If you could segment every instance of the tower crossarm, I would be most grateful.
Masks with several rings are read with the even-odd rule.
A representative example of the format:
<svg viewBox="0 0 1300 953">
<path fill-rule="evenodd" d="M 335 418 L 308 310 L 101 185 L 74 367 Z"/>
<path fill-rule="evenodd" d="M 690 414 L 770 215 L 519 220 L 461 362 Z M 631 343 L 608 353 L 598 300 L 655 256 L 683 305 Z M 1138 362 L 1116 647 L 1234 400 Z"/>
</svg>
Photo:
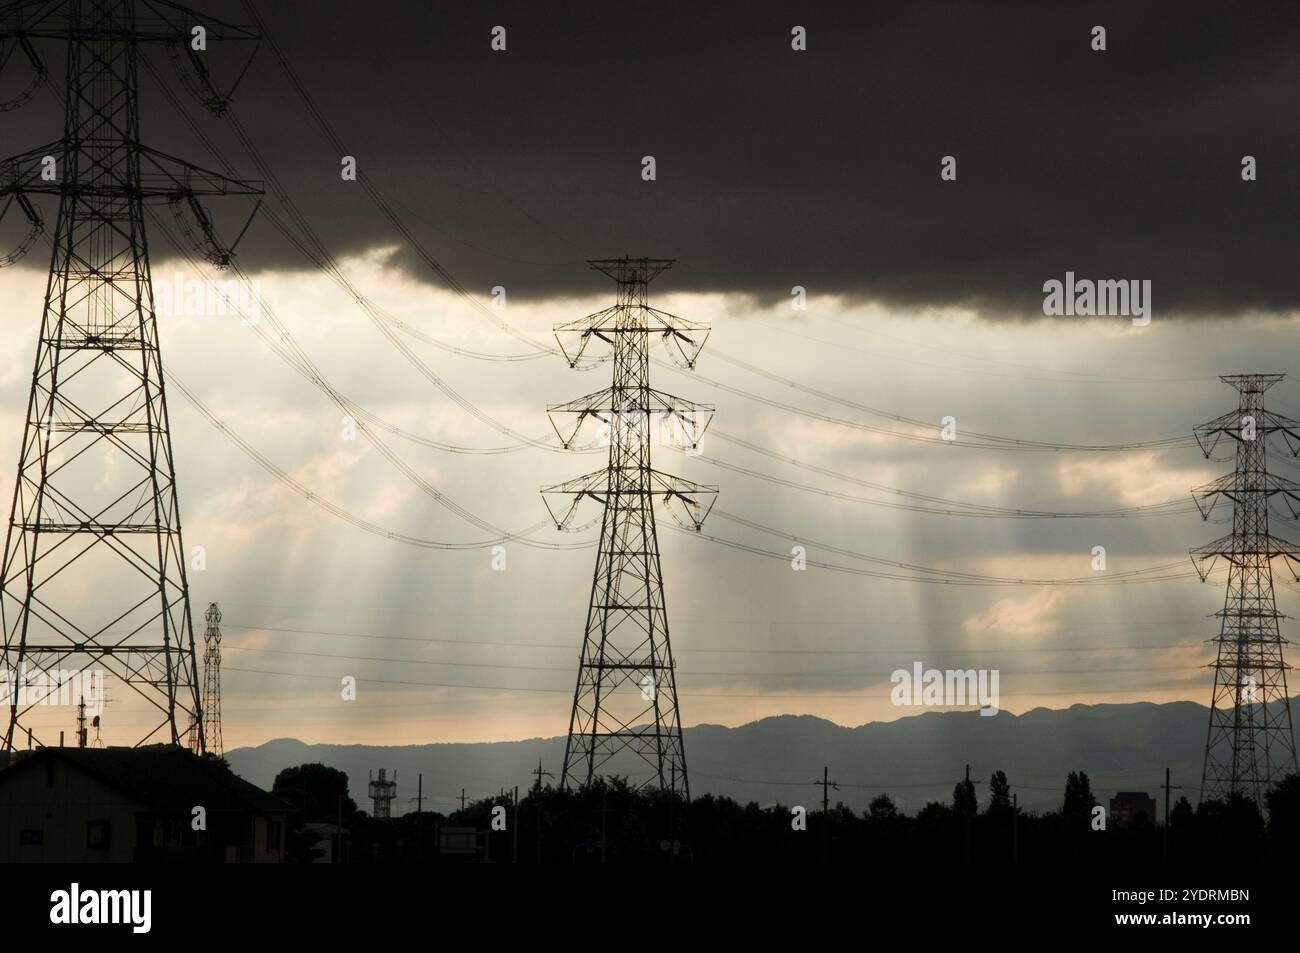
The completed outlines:
<svg viewBox="0 0 1300 953">
<path fill-rule="evenodd" d="M 65 160 L 81 146 L 65 139 L 0 160 L 0 196 L 14 194 L 37 194 L 60 195 L 71 192 L 86 196 L 121 194 L 123 184 L 116 180 L 105 181 L 99 169 L 92 166 L 78 173 L 77 164 Z M 262 181 L 235 179 L 148 147 L 139 146 L 140 165 L 138 179 L 128 184 L 134 194 L 155 201 L 194 196 L 260 196 L 265 194 Z M 51 157 L 56 159 L 56 176 L 52 179 L 45 178 L 46 159 Z"/>
<path fill-rule="evenodd" d="M 631 390 L 612 386 L 568 402 L 548 406 L 547 411 L 554 429 L 566 449 L 573 449 L 577 439 L 588 422 L 597 424 L 596 445 L 607 445 L 613 440 L 669 444 L 696 449 L 711 421 L 714 410 L 712 405 L 691 401 L 648 387 Z"/>
<path fill-rule="evenodd" d="M 655 470 L 645 471 L 645 485 L 619 485 L 611 490 L 611 470 L 605 468 L 542 489 L 543 499 L 558 529 L 571 529 L 582 500 L 589 499 L 604 507 L 615 497 L 631 499 L 658 498 L 668 505 L 669 512 L 680 525 L 699 530 L 712 508 L 719 489 L 715 486 L 704 485 Z"/>
<path fill-rule="evenodd" d="M 1191 550 L 1192 562 L 1203 582 L 1220 559 L 1236 565 L 1253 565 L 1261 559 L 1270 560 L 1280 557 L 1284 559 L 1292 575 L 1300 582 L 1300 546 L 1268 534 L 1255 534 L 1244 540 L 1240 534 L 1229 534 L 1218 539 L 1213 542 Z"/>
<path fill-rule="evenodd" d="M 649 474 L 652 491 L 662 495 L 670 514 L 679 525 L 698 532 L 712 509 L 718 492 L 717 486 L 704 485 L 653 469 Z"/>
<path fill-rule="evenodd" d="M 577 366 L 592 339 L 614 347 L 620 335 L 656 335 L 663 341 L 675 362 L 684 367 L 692 368 L 708 337 L 709 325 L 688 320 L 644 304 L 631 304 L 603 309 L 576 321 L 557 325 L 554 330 L 557 342 L 572 366 Z"/>
<path fill-rule="evenodd" d="M 56 182 L 42 181 L 43 162 L 48 156 L 63 157 L 67 147 L 66 140 L 61 139 L 0 160 L 0 196 L 33 193 L 60 194 L 64 188 Z"/>
<path fill-rule="evenodd" d="M 1203 517 L 1207 519 L 1221 500 L 1226 499 L 1236 504 L 1247 504 L 1257 500 L 1268 500 L 1278 496 L 1286 506 L 1292 519 L 1300 518 L 1300 484 L 1285 477 L 1265 472 L 1245 472 L 1235 471 L 1193 490 L 1192 495 Z"/>
<path fill-rule="evenodd" d="M 689 337 L 693 335 L 699 337 L 706 336 L 710 329 L 708 324 L 689 320 L 646 305 L 629 306 L 640 316 L 638 320 L 620 324 L 617 319 L 623 308 L 616 306 L 603 309 L 576 321 L 559 324 L 554 329 L 556 333 L 577 333 L 609 336 L 612 344 L 612 335 L 641 332 L 679 334 Z"/>
<path fill-rule="evenodd" d="M 1300 456 L 1300 422 L 1288 417 L 1263 408 L 1249 410 L 1243 409 L 1234 410 L 1194 428 L 1195 436 L 1206 458 L 1211 456 L 1221 439 L 1226 437 L 1238 443 L 1247 442 L 1279 433 L 1292 456 Z"/>
<path fill-rule="evenodd" d="M 255 26 L 232 23 L 168 0 L 140 0 L 133 23 L 109 23 L 95 26 L 92 33 L 70 16 L 71 0 L 19 0 L 8 4 L 0 16 L 0 39 L 50 39 L 61 40 L 78 37 L 81 30 L 91 38 L 134 43 L 189 43 L 193 26 L 202 26 L 209 40 L 238 41 L 259 41 L 260 35 Z"/>
</svg>

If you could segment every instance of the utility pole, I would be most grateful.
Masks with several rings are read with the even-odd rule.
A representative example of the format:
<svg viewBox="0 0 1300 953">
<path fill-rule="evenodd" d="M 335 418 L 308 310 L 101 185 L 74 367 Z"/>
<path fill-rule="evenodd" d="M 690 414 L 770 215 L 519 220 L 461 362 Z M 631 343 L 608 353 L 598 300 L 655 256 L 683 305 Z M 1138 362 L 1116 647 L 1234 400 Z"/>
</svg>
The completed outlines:
<svg viewBox="0 0 1300 953">
<path fill-rule="evenodd" d="M 829 811 L 829 798 L 828 793 L 830 789 L 834 789 L 838 791 L 838 782 L 829 780 L 828 775 L 828 766 L 824 766 L 823 775 L 823 779 L 814 782 L 814 784 L 819 785 L 823 788 L 823 797 L 822 799 L 823 813 L 828 815 Z"/>
<path fill-rule="evenodd" d="M 669 437 L 685 447 L 697 447 L 713 409 L 651 388 L 649 378 L 650 336 L 661 339 L 679 365 L 692 368 L 709 329 L 647 305 L 647 284 L 674 263 L 670 259 L 626 258 L 589 261 L 590 266 L 617 282 L 616 305 L 555 329 L 560 348 L 575 368 L 592 339 L 612 345 L 612 386 L 572 402 L 547 407 L 553 425 L 565 448 L 572 448 L 588 419 L 598 420 L 604 431 L 596 437 L 610 445 L 606 467 L 541 491 L 557 529 L 572 527 L 580 502 L 590 498 L 602 504 L 601 529 L 560 785 L 589 785 L 611 759 L 628 751 L 651 769 L 641 788 L 675 789 L 690 798 L 654 508 L 659 498 L 680 525 L 699 530 L 718 491 L 652 468 L 650 447 L 667 434 L 658 424 L 675 428 Z"/>
<path fill-rule="evenodd" d="M 422 772 L 417 772 L 417 795 L 416 800 L 417 806 L 416 837 L 416 857 L 417 863 L 423 862 L 423 842 L 424 838 L 423 834 L 422 815 Z"/>
<path fill-rule="evenodd" d="M 828 771 L 828 766 L 824 766 L 822 780 L 812 782 L 821 786 L 823 790 L 822 804 L 823 810 L 823 818 L 820 826 L 819 843 L 822 864 L 826 862 L 827 858 L 830 821 L 829 814 L 829 790 L 833 788 L 838 791 L 838 782 L 829 780 Z"/>
<path fill-rule="evenodd" d="M 1168 864 L 1169 842 L 1170 800 L 1170 793 L 1172 789 L 1182 790 L 1182 786 L 1171 786 L 1171 769 L 1167 767 L 1164 786 L 1162 785 L 1165 794 L 1163 842 L 1163 861 Z"/>
<path fill-rule="evenodd" d="M 555 777 L 550 772 L 544 771 L 540 757 L 537 770 L 532 773 L 536 776 L 535 791 L 537 799 L 536 803 L 535 836 L 535 862 L 540 865 L 542 858 L 542 831 L 544 815 L 542 794 L 543 790 L 542 777 Z"/>
<path fill-rule="evenodd" d="M 964 815 L 964 861 L 967 866 L 971 864 L 971 814 L 967 811 Z M 965 766 L 964 793 L 971 793 L 973 790 L 970 780 L 970 767 L 968 763 Z"/>
<path fill-rule="evenodd" d="M 1018 864 L 1018 794 L 1013 793 L 1012 841 L 1013 864 Z"/>
<path fill-rule="evenodd" d="M 540 864 L 542 860 L 542 830 L 544 817 L 541 799 L 539 794 L 536 810 L 535 829 L 535 863 Z"/>
<path fill-rule="evenodd" d="M 519 803 L 518 786 L 514 786 L 513 801 L 512 840 L 512 863 L 518 864 L 518 833 Z"/>
<path fill-rule="evenodd" d="M 342 803 L 343 795 L 339 794 L 336 801 L 336 828 L 337 826 L 336 840 L 335 863 L 342 863 L 343 853 Z"/>
<path fill-rule="evenodd" d="M 601 857 L 602 866 L 606 863 L 607 857 L 607 813 L 608 785 L 607 783 L 602 786 L 601 819 L 601 835 L 600 839 Z"/>
<path fill-rule="evenodd" d="M 0 577 L 0 621 L 4 642 L 0 669 L 22 672 L 29 660 L 100 669 L 140 694 L 157 714 L 136 744 L 162 742 L 206 750 L 187 573 L 191 553 L 184 547 L 145 222 L 145 206 L 164 204 L 198 224 L 190 233 L 215 264 L 230 264 L 232 251 L 218 243 L 202 199 L 218 196 L 260 196 L 261 183 L 232 180 L 141 144 L 137 66 L 146 44 L 188 53 L 201 96 L 215 113 L 229 101 L 212 88 L 204 53 L 191 48 L 191 29 L 200 21 L 208 42 L 256 41 L 256 32 L 164 0 L 56 0 L 47 4 L 11 3 L 0 14 L 0 42 L 17 41 L 39 68 L 37 48 L 49 39 L 65 46 L 64 128 L 54 143 L 0 161 L 0 198 L 18 202 L 37 236 L 45 227 L 33 198 L 51 195 L 58 203 L 52 254 Z M 79 594 L 92 583 L 109 588 L 119 609 L 104 611 L 80 604 Z M 26 727 L 15 697 L 1 743 L 8 752 Z M 96 460 L 98 479 L 89 479 L 82 460 Z"/>
<path fill-rule="evenodd" d="M 1218 614 L 1221 620 L 1213 690 L 1200 795 L 1203 800 L 1239 794 L 1254 800 L 1262 812 L 1268 787 L 1298 769 L 1280 626 L 1281 614 L 1276 607 L 1271 560 L 1281 558 L 1292 575 L 1300 582 L 1300 547 L 1269 533 L 1269 507 L 1275 497 L 1286 505 L 1292 517 L 1300 516 L 1300 484 L 1268 472 L 1265 456 L 1269 437 L 1280 436 L 1283 450 L 1300 457 L 1300 422 L 1264 409 L 1263 393 L 1286 376 L 1281 374 L 1222 375 L 1221 379 L 1239 392 L 1239 408 L 1195 428 L 1196 438 L 1207 459 L 1225 436 L 1235 443 L 1235 471 L 1192 491 L 1203 518 L 1208 519 L 1222 498 L 1232 501 L 1232 533 L 1191 552 L 1192 560 L 1203 582 L 1221 558 L 1229 567 L 1224 607 Z"/>
<path fill-rule="evenodd" d="M 461 811 L 464 811 L 466 806 L 466 793 L 463 787 L 459 798 L 460 802 L 460 807 Z"/>
<path fill-rule="evenodd" d="M 674 863 L 676 848 L 675 824 L 676 778 L 676 764 L 672 768 L 671 786 L 668 792 L 668 838 L 670 846 L 669 851 L 669 860 L 670 864 Z"/>
<path fill-rule="evenodd" d="M 542 791 L 542 778 L 547 777 L 554 778 L 553 774 L 544 770 L 540 757 L 537 769 L 530 773 L 536 777 L 535 790 Z"/>
<path fill-rule="evenodd" d="M 81 696 L 77 708 L 78 712 L 77 717 L 77 743 L 79 748 L 85 748 L 87 745 L 87 734 L 84 696 Z"/>
</svg>

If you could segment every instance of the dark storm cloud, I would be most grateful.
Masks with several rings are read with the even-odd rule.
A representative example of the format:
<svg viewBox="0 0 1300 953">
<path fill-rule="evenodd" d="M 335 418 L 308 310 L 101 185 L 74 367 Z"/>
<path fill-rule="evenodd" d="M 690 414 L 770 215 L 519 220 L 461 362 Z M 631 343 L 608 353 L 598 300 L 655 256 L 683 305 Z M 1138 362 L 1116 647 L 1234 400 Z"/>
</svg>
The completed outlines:
<svg viewBox="0 0 1300 953">
<path fill-rule="evenodd" d="M 677 257 L 671 290 L 728 290 L 782 300 L 793 286 L 909 305 L 973 304 L 990 316 L 1040 314 L 1043 281 L 1073 271 L 1081 277 L 1151 279 L 1155 311 L 1216 315 L 1296 307 L 1300 157 L 1293 116 L 1300 97 L 1300 19 L 1293 4 L 1166 3 L 718 4 L 342 2 L 264 3 L 268 25 L 360 163 L 429 247 L 474 291 L 505 284 L 516 297 L 602 290 L 581 259 L 630 253 Z M 264 49 L 237 98 L 236 109 L 332 249 L 353 252 L 398 240 L 389 225 L 339 173 L 339 157 L 325 144 Z M 176 121 L 145 75 L 144 135 L 210 165 L 200 144 L 179 134 Z M 10 152 L 55 137 L 59 118 L 45 99 L 0 121 L 33 137 L 4 136 Z M 264 220 L 240 251 L 248 267 L 300 263 L 295 253 Z M 257 172 L 215 119 L 201 118 L 248 176 Z M 1246 153 L 1259 159 L 1259 182 L 1242 183 L 1239 164 Z M 789 49 L 795 23 L 808 28 L 808 52 Z M 490 51 L 490 29 L 507 27 L 508 52 Z M 939 181 L 943 155 L 957 158 L 958 181 Z M 1091 27 L 1106 27 L 1108 51 L 1090 50 Z M 658 181 L 640 180 L 643 155 L 656 157 Z M 242 20 L 241 4 L 225 2 L 205 9 Z M 429 273 L 403 252 L 397 259 L 415 274 Z"/>
</svg>

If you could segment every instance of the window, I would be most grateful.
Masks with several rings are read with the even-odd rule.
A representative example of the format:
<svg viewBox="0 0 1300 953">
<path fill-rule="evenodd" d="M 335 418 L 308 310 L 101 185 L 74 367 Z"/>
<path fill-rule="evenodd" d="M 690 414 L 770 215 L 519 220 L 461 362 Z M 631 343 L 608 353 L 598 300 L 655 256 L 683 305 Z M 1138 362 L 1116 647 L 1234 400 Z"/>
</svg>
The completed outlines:
<svg viewBox="0 0 1300 953">
<path fill-rule="evenodd" d="M 281 834 L 282 821 L 268 818 L 266 824 L 266 850 L 276 851 L 280 850 Z"/>
<path fill-rule="evenodd" d="M 110 821 L 103 819 L 89 821 L 87 827 L 87 847 L 93 849 L 107 849 L 110 845 Z"/>
<path fill-rule="evenodd" d="M 43 845 L 43 829 L 22 829 L 20 832 L 20 846 L 39 846 Z"/>
</svg>

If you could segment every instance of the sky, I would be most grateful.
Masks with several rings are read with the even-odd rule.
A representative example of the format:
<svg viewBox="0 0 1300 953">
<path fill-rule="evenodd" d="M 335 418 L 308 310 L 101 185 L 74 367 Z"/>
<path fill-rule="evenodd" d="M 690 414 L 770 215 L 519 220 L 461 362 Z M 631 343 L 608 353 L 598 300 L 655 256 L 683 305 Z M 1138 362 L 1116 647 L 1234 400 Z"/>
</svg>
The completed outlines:
<svg viewBox="0 0 1300 953">
<path fill-rule="evenodd" d="M 1089 447 L 1166 440 L 1237 406 L 1218 374 L 1292 370 L 1297 141 L 1282 112 L 1300 87 L 1290 8 L 1228 16 L 1219 5 L 1179 6 L 1177 14 L 1120 5 L 923 4 L 810 13 L 793 4 L 747 5 L 745 17 L 676 6 L 634 20 L 605 6 L 370 4 L 364 22 L 350 3 L 277 4 L 266 22 L 320 108 L 394 214 L 467 292 L 457 295 L 353 181 L 264 47 L 237 91 L 233 112 L 351 286 L 410 331 L 390 332 L 288 242 L 263 211 L 237 250 L 260 309 L 256 325 L 184 294 L 234 275 L 194 270 L 170 249 L 168 213 L 150 224 L 154 285 L 184 304 L 159 314 L 164 366 L 230 428 L 314 495 L 387 531 L 450 544 L 485 538 L 425 492 L 430 487 L 494 526 L 517 531 L 547 518 L 538 489 L 597 468 L 600 456 L 525 448 L 503 454 L 445 452 L 375 429 L 401 468 L 365 439 L 352 439 L 341 410 L 269 348 L 282 326 L 336 390 L 405 433 L 464 448 L 496 448 L 550 432 L 545 408 L 607 385 L 609 365 L 573 371 L 559 358 L 480 360 L 427 344 L 419 334 L 476 354 L 521 355 L 558 325 L 610 305 L 615 287 L 584 259 L 633 254 L 677 259 L 651 286 L 652 304 L 713 328 L 695 372 L 654 366 L 655 386 L 717 407 L 699 458 L 657 447 L 658 466 L 721 491 L 704 533 L 764 550 L 765 557 L 664 528 L 659 532 L 684 724 L 740 724 L 771 714 L 808 712 L 849 726 L 916 713 L 890 703 L 890 673 L 899 667 L 998 668 L 1004 710 L 1129 701 L 1210 700 L 1209 646 L 1224 587 L 1191 576 L 1187 551 L 1228 531 L 1186 507 L 1116 519 L 989 519 L 903 509 L 891 488 L 984 506 L 1074 512 L 1190 501 L 1189 491 L 1232 467 L 1185 445 L 1116 452 L 995 450 L 971 445 L 974 432 Z M 357 529 L 269 475 L 172 388 L 169 393 L 186 547 L 203 546 L 207 565 L 189 574 L 197 633 L 209 601 L 223 609 L 223 733 L 227 749 L 285 736 L 320 742 L 387 744 L 521 739 L 565 732 L 595 551 L 506 545 L 503 571 L 489 549 L 430 550 Z M 49 259 L 39 249 L 0 275 L 8 332 L 0 341 L 0 448 L 16 455 Z M 1043 283 L 1066 275 L 1151 281 L 1152 322 L 1043 315 Z M 843 550 L 906 564 L 1015 579 L 1092 578 L 1178 562 L 1177 578 L 1118 585 L 941 586 L 831 570 L 815 564 L 878 569 Z M 141 69 L 142 137 L 206 167 L 223 165 L 179 120 L 148 69 Z M 57 138 L 62 115 L 46 94 L 0 119 L 6 153 Z M 262 175 L 226 122 L 183 99 L 190 115 L 243 175 Z M 104 739 L 127 742 L 138 715 L 111 694 Z M 1270 391 L 1270 407 L 1295 416 L 1300 393 L 1291 379 Z M 237 230 L 247 205 L 212 206 L 219 227 Z M 431 376 L 516 436 L 500 433 L 429 381 Z M 569 545 L 595 539 L 542 527 L 531 539 Z M 183 96 L 166 55 L 152 54 L 153 70 Z M 272 194 L 265 208 L 295 231 L 294 218 Z M 507 26 L 507 51 L 490 50 L 492 26 Z M 790 49 L 792 26 L 807 26 L 807 50 Z M 345 675 L 358 678 L 356 702 L 339 697 Z M 1095 24 L 1107 26 L 1107 50 L 1090 49 Z M 1245 155 L 1257 158 L 1258 179 L 1241 180 Z M 1294 612 L 1295 591 L 1279 586 L 1280 609 Z M 956 181 L 940 178 L 943 157 L 956 158 Z M 808 569 L 792 568 L 794 544 L 806 548 Z M 957 440 L 935 440 L 952 416 Z M 17 58 L 0 78 L 14 89 Z"/>
</svg>

